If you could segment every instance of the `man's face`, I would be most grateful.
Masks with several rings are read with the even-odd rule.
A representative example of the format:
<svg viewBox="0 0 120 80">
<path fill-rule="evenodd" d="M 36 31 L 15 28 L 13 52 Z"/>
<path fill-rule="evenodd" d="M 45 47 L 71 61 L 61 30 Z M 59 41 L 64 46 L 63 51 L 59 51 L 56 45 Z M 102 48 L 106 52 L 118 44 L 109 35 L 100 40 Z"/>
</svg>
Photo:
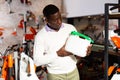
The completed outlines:
<svg viewBox="0 0 120 80">
<path fill-rule="evenodd" d="M 50 17 L 46 19 L 47 24 L 53 29 L 58 31 L 60 29 L 62 22 L 62 20 L 60 12 L 57 12 L 57 13 L 50 15 Z"/>
</svg>

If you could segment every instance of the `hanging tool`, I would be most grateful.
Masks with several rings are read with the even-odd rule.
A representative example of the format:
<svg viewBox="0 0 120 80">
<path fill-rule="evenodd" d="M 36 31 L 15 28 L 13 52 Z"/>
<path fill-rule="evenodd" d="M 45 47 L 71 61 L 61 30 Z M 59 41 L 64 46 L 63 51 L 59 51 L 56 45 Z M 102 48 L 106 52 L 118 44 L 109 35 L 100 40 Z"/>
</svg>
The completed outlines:
<svg viewBox="0 0 120 80">
<path fill-rule="evenodd" d="M 3 57 L 4 59 L 3 67 L 2 68 L 1 77 L 0 78 L 3 78 L 5 80 L 14 80 L 13 73 L 13 59 L 12 54 L 8 54 L 8 55 Z"/>
<path fill-rule="evenodd" d="M 13 76 L 12 78 L 13 74 L 13 58 L 12 54 L 9 54 L 8 57 L 8 80 L 13 80 Z"/>
<path fill-rule="evenodd" d="M 18 55 L 18 51 L 14 51 L 14 59 L 15 71 L 15 80 L 18 80 L 18 68 L 19 70 L 18 65 L 18 60 L 19 56 Z"/>
</svg>

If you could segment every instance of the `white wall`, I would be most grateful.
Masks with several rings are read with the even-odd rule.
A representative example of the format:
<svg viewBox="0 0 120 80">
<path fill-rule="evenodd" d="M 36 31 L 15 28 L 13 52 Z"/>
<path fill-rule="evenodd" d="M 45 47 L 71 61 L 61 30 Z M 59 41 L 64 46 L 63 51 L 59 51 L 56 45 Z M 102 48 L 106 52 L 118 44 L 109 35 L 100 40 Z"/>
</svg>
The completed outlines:
<svg viewBox="0 0 120 80">
<path fill-rule="evenodd" d="M 92 15 L 104 14 L 104 4 L 107 3 L 118 3 L 118 0 L 62 0 L 64 1 L 64 5 L 66 9 L 67 17 L 78 17 Z"/>
</svg>

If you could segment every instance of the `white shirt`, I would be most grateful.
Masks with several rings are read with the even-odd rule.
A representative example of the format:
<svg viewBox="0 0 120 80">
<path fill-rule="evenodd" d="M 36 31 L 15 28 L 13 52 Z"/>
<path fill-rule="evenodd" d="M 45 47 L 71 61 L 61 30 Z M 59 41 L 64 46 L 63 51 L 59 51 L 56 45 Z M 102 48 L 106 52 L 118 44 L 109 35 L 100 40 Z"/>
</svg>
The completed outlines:
<svg viewBox="0 0 120 80">
<path fill-rule="evenodd" d="M 64 57 L 59 57 L 56 52 L 57 51 L 64 45 L 68 37 L 71 32 L 72 31 L 76 31 L 75 27 L 69 24 L 63 23 L 62 24 L 63 27 L 61 28 L 60 29 L 58 32 L 52 31 L 48 31 L 47 32 L 46 27 L 42 28 L 37 34 L 35 38 L 34 50 L 33 57 L 34 61 L 36 65 L 36 66 L 47 65 L 48 72 L 51 73 L 56 74 L 60 74 L 67 73 L 73 71 L 76 67 L 76 63 L 77 61 L 74 55 L 72 55 Z"/>
</svg>

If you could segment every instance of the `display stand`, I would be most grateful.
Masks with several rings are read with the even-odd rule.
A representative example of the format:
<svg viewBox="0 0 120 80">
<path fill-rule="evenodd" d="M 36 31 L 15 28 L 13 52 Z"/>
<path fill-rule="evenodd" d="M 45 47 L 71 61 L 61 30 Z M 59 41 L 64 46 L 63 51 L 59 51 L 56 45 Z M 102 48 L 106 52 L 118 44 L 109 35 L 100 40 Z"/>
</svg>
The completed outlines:
<svg viewBox="0 0 120 80">
<path fill-rule="evenodd" d="M 120 8 L 120 4 L 108 3 L 106 3 L 105 6 L 105 41 L 104 48 L 105 46 L 104 50 L 104 54 L 105 66 L 105 80 L 109 80 L 108 77 L 108 68 L 109 58 L 108 53 L 109 55 L 109 39 L 108 38 L 109 34 L 108 29 L 109 31 L 109 19 L 118 19 L 119 21 L 120 17 L 119 9 L 118 12 L 113 13 L 109 13 L 110 10 L 114 10 L 115 9 Z"/>
</svg>

